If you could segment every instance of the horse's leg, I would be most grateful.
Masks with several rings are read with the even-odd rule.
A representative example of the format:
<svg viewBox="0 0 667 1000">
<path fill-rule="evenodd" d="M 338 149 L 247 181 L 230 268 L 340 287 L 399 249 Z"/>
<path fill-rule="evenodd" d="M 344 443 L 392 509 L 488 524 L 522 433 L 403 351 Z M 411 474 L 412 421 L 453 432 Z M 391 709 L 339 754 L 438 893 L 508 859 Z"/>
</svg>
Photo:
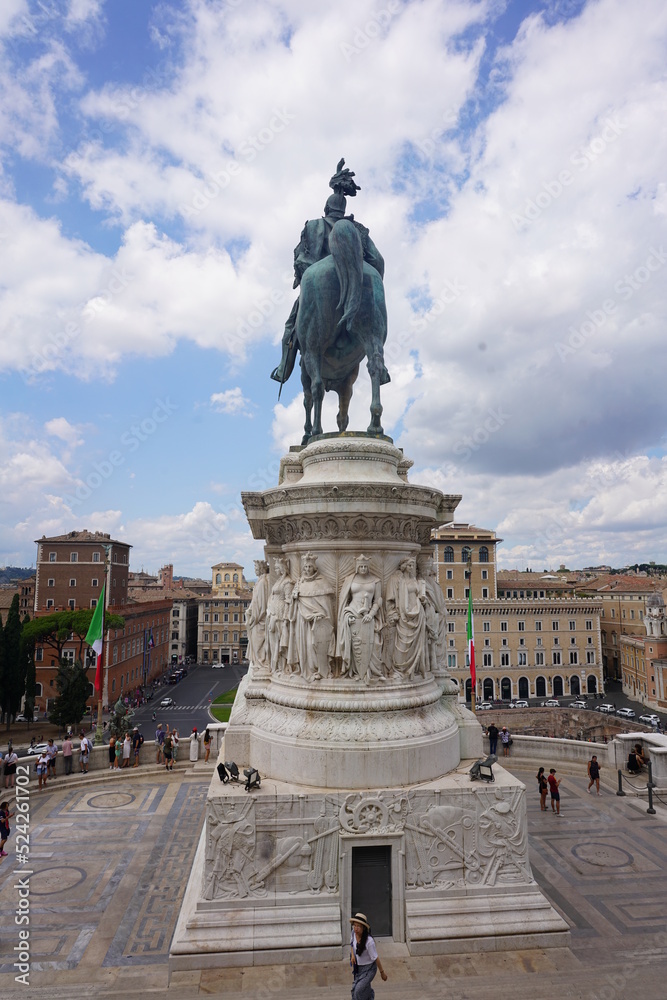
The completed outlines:
<svg viewBox="0 0 667 1000">
<path fill-rule="evenodd" d="M 339 399 L 339 409 L 337 417 L 337 421 L 339 432 L 343 432 L 347 429 L 349 422 L 349 406 L 353 392 L 353 386 L 358 374 L 358 365 L 350 374 L 344 382 L 340 384 L 337 390 Z"/>
<path fill-rule="evenodd" d="M 301 378 L 304 396 L 304 405 L 306 416 L 304 427 L 304 435 L 302 441 L 302 445 L 306 445 L 312 434 L 312 426 L 311 417 L 313 402 L 310 377 L 307 372 L 305 365 L 301 365 Z"/>
<path fill-rule="evenodd" d="M 310 397 L 313 408 L 313 417 L 310 435 L 314 436 L 322 434 L 321 413 L 324 394 L 324 385 L 321 372 L 321 358 L 318 350 L 302 350 L 302 365 L 306 372 L 309 385 Z"/>
<path fill-rule="evenodd" d="M 371 421 L 368 428 L 368 433 L 373 434 L 384 434 L 383 429 L 380 421 L 383 410 L 380 398 L 380 392 L 381 378 L 383 370 L 383 352 L 375 346 L 372 352 L 368 356 L 367 366 L 371 380 L 372 392 L 370 409 L 371 415 Z"/>
</svg>

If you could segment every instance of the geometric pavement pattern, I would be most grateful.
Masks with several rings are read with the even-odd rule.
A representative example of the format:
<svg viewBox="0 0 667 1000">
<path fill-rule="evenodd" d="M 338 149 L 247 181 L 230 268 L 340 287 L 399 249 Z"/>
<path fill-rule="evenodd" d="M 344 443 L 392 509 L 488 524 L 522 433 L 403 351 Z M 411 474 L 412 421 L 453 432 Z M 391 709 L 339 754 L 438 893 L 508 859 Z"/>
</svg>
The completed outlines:
<svg viewBox="0 0 667 1000">
<path fill-rule="evenodd" d="M 17 907 L 14 817 L 8 856 L 0 866 L 0 997 L 17 996 L 78 997 L 82 989 L 103 997 L 136 990 L 166 997 L 217 994 L 254 1000 L 258 997 L 329 998 L 347 996 L 349 973 L 341 962 L 177 973 L 167 984 L 168 951 L 202 827 L 209 775 L 202 779 L 160 775 L 142 779 L 138 775 L 121 789 L 60 787 L 30 794 L 30 989 L 14 983 L 13 951 L 17 938 L 13 917 Z M 386 958 L 390 981 L 374 983 L 378 1000 L 415 997 L 481 1000 L 503 991 L 514 1000 L 539 1000 L 543 997 L 618 1000 L 661 1000 L 667 993 L 667 807 L 656 800 L 657 816 L 648 816 L 646 798 L 617 798 L 610 776 L 603 774 L 603 795 L 587 794 L 585 766 L 576 773 L 561 766 L 561 816 L 540 812 L 534 766 L 504 762 L 527 786 L 528 826 L 531 866 L 538 885 L 571 926 L 571 947 L 417 958 Z"/>
</svg>

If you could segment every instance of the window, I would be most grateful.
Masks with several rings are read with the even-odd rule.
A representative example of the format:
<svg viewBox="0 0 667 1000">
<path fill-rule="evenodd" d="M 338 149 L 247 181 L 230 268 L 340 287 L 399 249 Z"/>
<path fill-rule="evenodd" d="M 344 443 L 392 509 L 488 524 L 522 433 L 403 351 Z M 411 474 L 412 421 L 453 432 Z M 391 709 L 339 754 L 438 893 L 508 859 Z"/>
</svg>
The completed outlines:
<svg viewBox="0 0 667 1000">
<path fill-rule="evenodd" d="M 456 644 L 455 640 L 450 638 L 448 644 L 450 648 L 455 648 Z"/>
<path fill-rule="evenodd" d="M 176 618 L 180 617 L 180 613 L 179 609 L 175 608 L 172 611 L 172 617 Z"/>
<path fill-rule="evenodd" d="M 556 636 L 553 640 L 553 644 L 554 646 L 558 646 L 559 644 L 559 638 L 557 637 Z"/>
<path fill-rule="evenodd" d="M 100 563 L 100 553 L 98 552 L 93 552 L 92 557 L 92 561 L 96 563 Z"/>
<path fill-rule="evenodd" d="M 453 633 L 455 630 L 455 622 L 451 621 L 447 621 L 447 631 Z"/>
<path fill-rule="evenodd" d="M 49 555 L 49 562 L 53 562 L 52 563 L 56 562 L 56 553 L 54 552 L 50 552 Z"/>
<path fill-rule="evenodd" d="M 225 582 L 230 582 L 230 574 L 228 573 L 226 573 L 224 577 Z"/>
<path fill-rule="evenodd" d="M 54 587 L 55 585 L 55 579 L 53 578 L 49 578 L 48 581 L 48 587 Z"/>
<path fill-rule="evenodd" d="M 492 667 L 492 653 L 483 653 L 483 667 Z"/>
<path fill-rule="evenodd" d="M 453 599 L 454 594 L 453 593 L 453 588 L 447 588 L 447 598 L 449 599 Z"/>
<path fill-rule="evenodd" d="M 592 631 L 593 625 L 593 623 L 591 619 L 587 619 L 585 622 L 585 627 L 587 631 Z"/>
<path fill-rule="evenodd" d="M 634 620 L 635 618 L 635 613 L 634 609 L 631 609 L 630 614 L 631 619 Z"/>
<path fill-rule="evenodd" d="M 488 599 L 489 595 L 489 591 L 488 588 L 482 588 L 482 595 L 483 599 Z"/>
<path fill-rule="evenodd" d="M 238 575 L 239 574 L 235 573 L 233 575 L 233 582 L 238 582 Z"/>
<path fill-rule="evenodd" d="M 233 642 L 237 643 L 238 641 L 238 632 L 234 632 L 233 635 Z"/>
<path fill-rule="evenodd" d="M 535 662 L 536 666 L 540 666 L 544 665 L 544 652 L 536 652 L 535 657 Z"/>
<path fill-rule="evenodd" d="M 213 643 L 218 643 L 219 641 L 219 633 L 215 630 L 213 633 L 213 640 L 212 638 Z"/>
<path fill-rule="evenodd" d="M 454 562 L 454 549 L 450 546 L 446 546 L 443 551 L 443 560 L 445 563 L 450 562 Z"/>
<path fill-rule="evenodd" d="M 572 631 L 576 631 L 576 620 L 569 620 L 569 630 Z"/>
<path fill-rule="evenodd" d="M 213 616 L 213 621 L 214 623 L 218 623 L 219 621 L 219 613 L 214 613 Z"/>
<path fill-rule="evenodd" d="M 552 665 L 561 665 L 561 655 L 560 651 L 552 651 Z"/>
<path fill-rule="evenodd" d="M 452 580 L 453 578 L 453 570 L 449 569 L 447 569 L 446 574 L 446 579 L 448 580 Z"/>
<path fill-rule="evenodd" d="M 481 574 L 482 580 L 487 580 L 488 578 L 488 571 L 485 569 L 481 571 Z"/>
<path fill-rule="evenodd" d="M 76 552 L 71 552 L 70 555 L 70 562 L 75 564 L 78 560 L 78 553 Z"/>
<path fill-rule="evenodd" d="M 69 587 L 76 587 L 76 579 L 74 578 L 70 578 L 69 581 Z"/>
<path fill-rule="evenodd" d="M 75 608 L 75 603 L 76 605 L 75 599 L 69 599 L 68 602 L 68 607 L 72 610 L 76 609 Z"/>
<path fill-rule="evenodd" d="M 521 646 L 525 646 L 525 638 L 521 637 L 519 641 L 519 645 Z"/>
<path fill-rule="evenodd" d="M 542 623 L 540 620 L 536 620 L 535 623 L 535 631 L 539 631 L 538 632 L 542 630 Z"/>
<path fill-rule="evenodd" d="M 521 632 L 525 631 L 525 620 L 519 620 L 518 623 L 518 631 Z"/>
<path fill-rule="evenodd" d="M 98 587 L 99 585 L 99 583 L 98 578 L 93 578 L 91 582 L 91 585 L 94 587 Z"/>
<path fill-rule="evenodd" d="M 90 605 L 91 609 L 96 607 L 98 602 L 97 603 L 97 599 L 93 598 L 92 600 L 91 598 Z"/>
<path fill-rule="evenodd" d="M 453 668 L 455 668 L 457 664 L 456 662 L 457 658 L 455 653 L 453 654 L 448 654 L 448 667 Z"/>
<path fill-rule="evenodd" d="M 508 645 L 508 640 L 507 638 L 503 638 L 502 641 L 502 645 L 503 647 L 507 647 Z"/>
<path fill-rule="evenodd" d="M 575 650 L 570 650 L 569 659 L 570 665 L 578 665 L 578 652 Z"/>
<path fill-rule="evenodd" d="M 587 650 L 586 656 L 587 658 L 587 664 L 595 664 L 595 651 L 593 650 Z"/>
<path fill-rule="evenodd" d="M 486 647 L 490 647 L 490 640 L 489 638 L 485 638 L 484 641 L 484 646 Z"/>
<path fill-rule="evenodd" d="M 510 655 L 511 654 L 503 652 L 505 653 L 501 653 L 501 666 L 509 666 L 510 664 Z"/>
<path fill-rule="evenodd" d="M 203 635 L 203 642 L 209 642 L 209 634 L 208 632 L 204 632 Z"/>
<path fill-rule="evenodd" d="M 611 618 L 615 618 L 615 610 L 613 607 L 611 610 Z"/>
<path fill-rule="evenodd" d="M 215 583 L 218 585 L 222 583 L 222 578 L 220 573 L 217 573 L 215 579 Z"/>
<path fill-rule="evenodd" d="M 464 590 L 464 595 L 465 599 L 468 599 L 469 598 L 470 588 L 466 587 Z"/>
<path fill-rule="evenodd" d="M 209 622 L 209 613 L 205 613 L 204 616 L 204 622 L 207 623 Z"/>
<path fill-rule="evenodd" d="M 461 554 L 461 558 L 463 563 L 467 563 L 471 558 L 471 548 L 468 546 L 463 546 Z"/>
<path fill-rule="evenodd" d="M 116 644 L 115 646 L 114 644 L 112 661 L 115 665 L 118 661 L 118 648 Z"/>
<path fill-rule="evenodd" d="M 238 622 L 239 621 L 239 617 L 238 613 L 234 613 L 233 616 L 233 620 L 234 622 Z"/>
<path fill-rule="evenodd" d="M 593 637 L 587 637 L 587 644 L 591 645 L 593 641 L 592 638 Z M 652 653 L 652 650 L 651 651 Z"/>
<path fill-rule="evenodd" d="M 46 607 L 47 609 L 55 607 L 54 606 L 54 600 L 52 599 L 47 599 L 46 603 Z"/>
<path fill-rule="evenodd" d="M 557 620 L 552 620 L 552 631 L 558 631 L 559 629 L 559 621 Z"/>
<path fill-rule="evenodd" d="M 43 649 L 42 647 L 38 647 L 35 651 L 35 661 L 43 661 Z"/>
<path fill-rule="evenodd" d="M 506 621 L 501 621 L 501 632 L 507 632 L 508 630 L 508 622 Z"/>
<path fill-rule="evenodd" d="M 122 643 L 121 648 L 121 652 L 120 654 L 121 660 L 125 660 L 125 643 Z"/>
<path fill-rule="evenodd" d="M 479 554 L 478 561 L 488 563 L 489 557 L 488 549 L 485 545 L 479 548 Z"/>
<path fill-rule="evenodd" d="M 519 652 L 518 657 L 518 665 L 527 665 L 527 656 L 526 652 Z"/>
</svg>

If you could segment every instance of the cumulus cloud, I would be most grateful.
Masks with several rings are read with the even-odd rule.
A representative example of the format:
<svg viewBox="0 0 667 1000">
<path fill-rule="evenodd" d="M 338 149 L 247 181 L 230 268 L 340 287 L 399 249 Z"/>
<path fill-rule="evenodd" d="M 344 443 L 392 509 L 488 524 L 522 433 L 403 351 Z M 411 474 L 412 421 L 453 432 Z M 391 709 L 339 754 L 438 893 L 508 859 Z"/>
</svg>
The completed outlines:
<svg viewBox="0 0 667 1000">
<path fill-rule="evenodd" d="M 234 388 L 210 395 L 210 402 L 212 409 L 217 412 L 230 415 L 237 415 L 247 417 L 253 417 L 253 407 L 251 401 L 245 397 L 240 387 L 234 387 Z"/>
</svg>

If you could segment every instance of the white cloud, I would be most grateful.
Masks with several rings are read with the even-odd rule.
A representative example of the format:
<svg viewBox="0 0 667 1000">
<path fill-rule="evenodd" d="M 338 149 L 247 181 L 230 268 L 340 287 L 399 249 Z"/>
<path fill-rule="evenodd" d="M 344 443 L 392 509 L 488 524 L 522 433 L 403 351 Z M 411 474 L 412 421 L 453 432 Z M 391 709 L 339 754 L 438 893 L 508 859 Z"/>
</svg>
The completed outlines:
<svg viewBox="0 0 667 1000">
<path fill-rule="evenodd" d="M 236 387 L 231 389 L 211 395 L 210 402 L 212 409 L 217 412 L 230 415 L 237 415 L 247 417 L 253 417 L 253 407 L 251 401 L 245 397 L 240 387 Z"/>
<path fill-rule="evenodd" d="M 64 416 L 47 421 L 44 426 L 48 434 L 60 438 L 72 449 L 76 448 L 84 443 L 84 439 L 81 435 L 82 428 L 76 425 L 72 425 Z"/>
</svg>

